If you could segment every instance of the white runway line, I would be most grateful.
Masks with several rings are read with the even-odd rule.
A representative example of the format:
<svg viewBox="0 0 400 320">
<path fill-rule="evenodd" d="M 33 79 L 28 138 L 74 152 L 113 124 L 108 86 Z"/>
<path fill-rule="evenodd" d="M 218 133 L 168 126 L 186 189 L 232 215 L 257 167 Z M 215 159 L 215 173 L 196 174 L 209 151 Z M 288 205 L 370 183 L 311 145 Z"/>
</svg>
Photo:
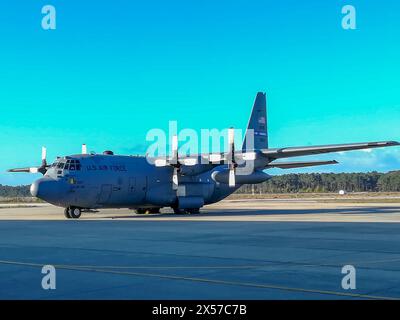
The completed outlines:
<svg viewBox="0 0 400 320">
<path fill-rule="evenodd" d="M 120 275 L 147 277 L 152 277 L 164 279 L 189 281 L 223 285 L 241 286 L 286 291 L 309 293 L 357 298 L 376 300 L 400 300 L 400 298 L 396 297 L 379 296 L 364 294 L 355 294 L 351 293 L 326 290 L 310 289 L 303 288 L 274 285 L 262 283 L 254 283 L 222 280 L 192 277 L 173 275 L 138 272 L 117 271 L 100 268 L 91 268 L 82 266 L 54 265 L 55 268 L 75 271 L 104 273 Z M 18 265 L 20 266 L 37 267 L 42 268 L 44 264 L 32 263 L 27 263 L 15 261 L 0 260 L 0 264 Z"/>
</svg>

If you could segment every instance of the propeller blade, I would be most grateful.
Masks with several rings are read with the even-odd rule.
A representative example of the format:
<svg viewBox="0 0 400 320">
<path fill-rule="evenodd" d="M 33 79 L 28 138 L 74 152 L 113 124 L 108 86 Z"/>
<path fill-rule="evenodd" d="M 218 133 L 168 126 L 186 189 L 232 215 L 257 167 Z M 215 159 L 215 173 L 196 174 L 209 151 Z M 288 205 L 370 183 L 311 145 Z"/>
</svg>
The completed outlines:
<svg viewBox="0 0 400 320">
<path fill-rule="evenodd" d="M 228 131 L 228 153 L 229 155 L 228 160 L 230 164 L 229 167 L 229 187 L 235 187 L 235 168 L 234 143 L 234 128 L 229 128 Z"/>
<path fill-rule="evenodd" d="M 14 173 L 19 172 L 30 173 L 30 169 L 32 168 L 14 168 L 12 169 L 8 169 L 7 172 L 11 172 Z"/>
<path fill-rule="evenodd" d="M 39 168 L 37 167 L 30 167 L 29 170 L 30 173 L 38 173 L 39 172 Z"/>
<path fill-rule="evenodd" d="M 178 188 L 178 168 L 174 167 L 172 180 L 173 182 L 173 190 L 177 190 Z"/>
<path fill-rule="evenodd" d="M 233 164 L 234 162 L 234 128 L 229 128 L 228 131 L 228 146 L 229 162 L 230 160 Z"/>
<path fill-rule="evenodd" d="M 47 150 L 45 146 L 42 146 L 42 163 L 40 167 L 36 168 L 30 168 L 30 172 L 33 173 L 37 173 L 39 172 L 43 174 L 44 175 L 47 170 L 47 159 L 46 161 L 47 154 Z"/>
<path fill-rule="evenodd" d="M 82 144 L 82 154 L 85 155 L 87 154 L 87 145 L 86 144 Z"/>
<path fill-rule="evenodd" d="M 232 127 L 228 129 L 228 143 L 229 145 L 233 145 L 234 143 L 234 128 Z"/>
<path fill-rule="evenodd" d="M 229 174 L 229 187 L 235 187 L 235 169 L 233 166 L 231 169 L 230 167 Z"/>
<path fill-rule="evenodd" d="M 256 153 L 254 152 L 247 152 L 242 154 L 243 160 L 245 160 L 252 161 L 256 159 Z"/>
<path fill-rule="evenodd" d="M 179 162 L 184 165 L 187 166 L 193 166 L 197 164 L 197 158 L 181 158 L 183 159 L 179 159 Z"/>
<path fill-rule="evenodd" d="M 171 144 L 172 149 L 171 152 L 172 152 L 171 159 L 170 163 L 175 164 L 177 164 L 178 158 L 178 136 L 173 134 Z"/>
<path fill-rule="evenodd" d="M 47 151 L 46 147 L 44 145 L 42 148 L 42 159 L 41 157 L 42 161 L 46 161 Z"/>
<path fill-rule="evenodd" d="M 228 131 L 228 138 L 229 152 L 231 152 L 231 154 L 234 150 L 234 128 L 229 128 Z"/>
<path fill-rule="evenodd" d="M 168 165 L 168 163 L 167 159 L 165 159 L 159 158 L 161 159 L 156 159 L 154 163 L 156 167 L 164 167 Z"/>
<path fill-rule="evenodd" d="M 221 162 L 223 159 L 224 158 L 220 155 L 222 154 L 209 154 L 209 161 L 212 162 Z"/>
</svg>

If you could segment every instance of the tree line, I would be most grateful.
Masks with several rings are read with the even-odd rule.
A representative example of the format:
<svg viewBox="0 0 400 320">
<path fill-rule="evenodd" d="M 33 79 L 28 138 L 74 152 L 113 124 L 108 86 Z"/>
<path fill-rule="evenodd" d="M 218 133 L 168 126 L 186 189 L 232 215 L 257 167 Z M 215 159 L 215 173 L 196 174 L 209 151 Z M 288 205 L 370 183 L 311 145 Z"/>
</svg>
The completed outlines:
<svg viewBox="0 0 400 320">
<path fill-rule="evenodd" d="M 236 193 L 280 193 L 315 192 L 319 193 L 324 192 L 338 192 L 341 190 L 348 192 L 395 192 L 400 191 L 400 171 L 394 171 L 386 173 L 373 172 L 363 173 L 320 173 L 288 174 L 275 176 L 271 179 L 263 183 L 256 185 L 243 185 Z"/>
<path fill-rule="evenodd" d="M 0 183 L 0 197 L 12 198 L 23 197 L 27 197 L 31 196 L 30 191 L 30 186 L 28 185 L 14 186 L 1 185 Z"/>
<path fill-rule="evenodd" d="M 289 174 L 274 176 L 269 180 L 263 183 L 255 185 L 244 185 L 236 192 L 249 194 L 253 193 L 280 193 L 315 192 L 319 193 L 324 192 L 337 192 L 344 189 L 347 192 L 400 192 L 400 171 L 393 171 L 386 173 L 373 172 L 363 173 L 317 173 L 295 174 Z M 0 185 L 0 197 L 30 197 L 30 185 L 14 186 Z"/>
</svg>

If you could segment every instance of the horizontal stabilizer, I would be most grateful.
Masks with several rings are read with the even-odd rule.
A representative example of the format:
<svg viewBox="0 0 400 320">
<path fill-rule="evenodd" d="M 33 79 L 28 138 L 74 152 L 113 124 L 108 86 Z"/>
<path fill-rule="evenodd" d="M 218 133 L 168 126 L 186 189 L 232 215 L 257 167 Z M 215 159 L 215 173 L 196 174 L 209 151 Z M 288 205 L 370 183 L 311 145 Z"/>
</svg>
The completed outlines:
<svg viewBox="0 0 400 320">
<path fill-rule="evenodd" d="M 328 165 L 337 164 L 339 163 L 335 160 L 331 160 L 333 161 L 318 161 L 298 162 L 278 162 L 274 163 L 274 162 L 268 164 L 266 168 L 272 168 L 274 167 L 282 169 L 289 169 L 294 168 L 309 167 L 313 166 Z"/>
</svg>

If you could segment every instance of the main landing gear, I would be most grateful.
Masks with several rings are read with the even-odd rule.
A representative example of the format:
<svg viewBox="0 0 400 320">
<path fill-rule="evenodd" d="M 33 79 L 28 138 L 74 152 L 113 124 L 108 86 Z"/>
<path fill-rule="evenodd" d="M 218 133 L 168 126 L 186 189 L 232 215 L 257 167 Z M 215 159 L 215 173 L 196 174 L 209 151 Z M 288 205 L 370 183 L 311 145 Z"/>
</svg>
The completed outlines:
<svg viewBox="0 0 400 320">
<path fill-rule="evenodd" d="M 68 219 L 77 219 L 81 216 L 81 212 L 82 212 L 80 208 L 72 207 L 66 207 L 64 211 L 64 216 Z"/>
<path fill-rule="evenodd" d="M 136 210 L 135 208 L 135 213 L 138 214 L 155 214 L 160 213 L 160 208 L 137 208 Z"/>
<path fill-rule="evenodd" d="M 172 208 L 175 214 L 199 214 L 200 212 L 200 208 L 194 208 L 182 209 L 175 207 Z"/>
</svg>

